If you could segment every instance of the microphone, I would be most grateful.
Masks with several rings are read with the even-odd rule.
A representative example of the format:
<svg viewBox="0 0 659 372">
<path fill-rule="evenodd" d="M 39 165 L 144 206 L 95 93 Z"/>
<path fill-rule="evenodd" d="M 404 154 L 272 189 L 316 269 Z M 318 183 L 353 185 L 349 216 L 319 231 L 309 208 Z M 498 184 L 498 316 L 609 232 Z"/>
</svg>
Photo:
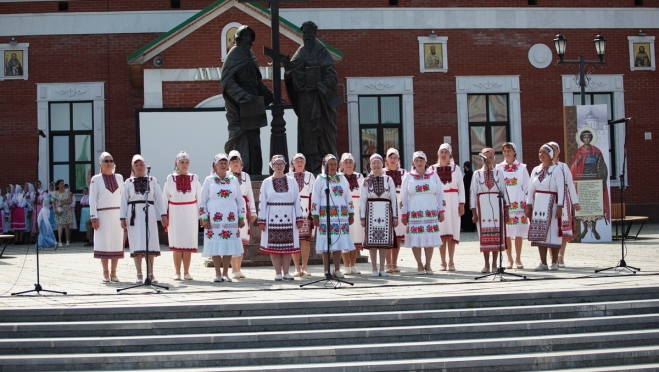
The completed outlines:
<svg viewBox="0 0 659 372">
<path fill-rule="evenodd" d="M 479 155 L 483 160 L 487 161 L 488 158 L 483 153 L 479 153 Z"/>
<path fill-rule="evenodd" d="M 38 130 L 38 135 L 42 137 L 42 138 L 46 138 L 46 135 L 43 130 Z"/>
<path fill-rule="evenodd" d="M 147 174 L 150 174 L 151 166 L 147 166 Z"/>
<path fill-rule="evenodd" d="M 615 120 L 608 121 L 609 126 L 610 125 L 613 125 L 621 123 L 624 123 L 628 121 L 634 119 L 631 117 L 627 118 L 623 118 Z"/>
</svg>

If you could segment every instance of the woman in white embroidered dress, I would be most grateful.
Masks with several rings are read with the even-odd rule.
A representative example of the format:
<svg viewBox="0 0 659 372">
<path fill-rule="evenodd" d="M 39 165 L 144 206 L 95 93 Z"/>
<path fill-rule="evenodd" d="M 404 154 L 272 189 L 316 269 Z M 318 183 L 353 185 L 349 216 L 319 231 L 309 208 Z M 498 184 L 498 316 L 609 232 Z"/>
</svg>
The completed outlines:
<svg viewBox="0 0 659 372">
<path fill-rule="evenodd" d="M 236 178 L 240 186 L 242 196 L 246 204 L 246 223 L 240 230 L 240 234 L 243 246 L 250 244 L 250 229 L 253 223 L 257 218 L 256 208 L 252 186 L 251 178 L 246 172 L 242 172 L 243 164 L 241 156 L 239 152 L 235 150 L 229 151 L 230 170 Z M 246 277 L 241 270 L 241 266 L 243 255 L 233 257 L 231 263 L 233 279 L 240 279 Z"/>
<path fill-rule="evenodd" d="M 422 151 L 415 151 L 413 155 L 413 169 L 405 176 L 401 189 L 401 200 L 402 204 L 401 213 L 402 222 L 406 227 L 404 246 L 412 249 L 417 265 L 417 274 L 433 274 L 431 263 L 434 247 L 441 245 L 441 240 L 439 223 L 445 220 L 444 193 L 440 181 L 432 169 L 428 169 L 426 154 Z M 424 264 L 422 260 L 421 248 L 424 248 L 426 262 Z"/>
<path fill-rule="evenodd" d="M 477 225 L 480 241 L 480 249 L 484 257 L 484 267 L 480 273 L 488 273 L 490 269 L 489 259 L 491 252 L 492 257 L 491 272 L 497 271 L 497 261 L 500 245 L 502 250 L 506 249 L 505 231 L 502 227 L 501 213 L 499 196 L 502 192 L 504 206 L 503 221 L 508 220 L 508 210 L 510 202 L 506 188 L 504 176 L 502 171 L 494 168 L 495 151 L 491 148 L 484 148 L 481 152 L 481 158 L 485 158 L 481 169 L 475 171 L 472 177 L 470 203 L 473 217 L 472 221 Z"/>
<path fill-rule="evenodd" d="M 23 189 L 20 185 L 16 184 L 15 187 L 10 208 L 11 210 L 11 220 L 12 222 L 11 227 L 14 232 L 14 244 L 23 244 L 24 234 L 27 228 L 26 221 L 25 208 L 27 204 Z"/>
<path fill-rule="evenodd" d="M 440 146 L 438 153 L 438 163 L 431 167 L 439 177 L 444 193 L 444 199 L 445 217 L 444 221 L 440 222 L 440 228 L 442 243 L 439 250 L 441 260 L 440 271 L 455 271 L 454 258 L 455 245 L 460 243 L 461 218 L 464 213 L 465 196 L 465 192 L 463 180 L 463 175 L 460 169 L 452 160 L 452 145 L 445 143 Z M 446 258 L 447 247 L 448 249 L 448 265 Z"/>
<path fill-rule="evenodd" d="M 229 160 L 226 154 L 221 153 L 214 157 L 212 174 L 206 178 L 203 184 L 199 204 L 199 214 L 202 226 L 205 230 L 203 257 L 212 257 L 216 275 L 214 282 L 233 282 L 228 275 L 228 271 L 232 257 L 242 255 L 243 248 L 239 229 L 245 225 L 245 216 L 246 212 L 245 203 L 241 193 L 240 186 L 235 176 L 229 172 Z"/>
<path fill-rule="evenodd" d="M 349 153 L 344 153 L 341 157 L 339 165 L 339 170 L 344 176 L 348 182 L 354 207 L 354 212 L 358 217 L 360 214 L 360 189 L 364 178 L 362 174 L 355 172 L 355 161 L 353 155 Z M 345 274 L 361 274 L 359 270 L 355 267 L 358 251 L 362 249 L 362 244 L 364 236 L 363 228 L 359 220 L 355 219 L 354 223 L 350 225 L 350 236 L 356 249 L 349 252 L 342 252 L 342 257 L 344 264 L 344 268 Z"/>
<path fill-rule="evenodd" d="M 80 221 L 79 232 L 87 232 L 86 223 L 89 218 L 90 213 L 89 210 L 89 187 L 85 187 L 83 190 L 83 194 L 80 201 L 81 209 L 80 216 Z"/>
<path fill-rule="evenodd" d="M 197 175 L 189 172 L 190 160 L 189 155 L 182 151 L 176 156 L 174 173 L 168 175 L 163 190 L 164 195 L 168 205 L 168 237 L 169 249 L 172 253 L 175 270 L 174 280 L 181 280 L 181 264 L 183 264 L 183 280 L 194 280 L 189 271 L 192 253 L 198 252 L 198 203 L 201 192 L 201 184 Z"/>
<path fill-rule="evenodd" d="M 539 150 L 539 157 L 541 164 L 537 166 L 531 171 L 530 182 L 525 210 L 526 215 L 530 220 L 528 240 L 532 242 L 532 246 L 538 247 L 541 262 L 535 271 L 558 270 L 558 257 L 562 241 L 560 225 L 565 198 L 565 188 L 563 172 L 553 163 L 554 151 L 550 145 L 544 143 Z M 547 249 L 551 249 L 552 261 L 551 268 L 547 263 Z"/>
<path fill-rule="evenodd" d="M 332 253 L 334 265 L 333 275 L 337 278 L 343 278 L 340 268 L 341 252 L 355 250 L 354 245 L 350 237 L 350 226 L 354 221 L 354 207 L 348 182 L 342 174 L 338 173 L 338 161 L 334 155 L 329 154 L 324 157 L 322 167 L 323 171 L 314 182 L 311 209 L 314 224 L 317 228 L 316 243 L 316 252 L 321 253 L 323 259 L 325 272 L 329 272 L 328 234 L 331 242 L 329 249 Z M 329 208 L 325 192 L 329 187 Z M 329 211 L 329 227 L 327 220 Z"/>
<path fill-rule="evenodd" d="M 159 242 L 156 212 L 160 213 L 163 227 L 168 227 L 167 208 L 166 202 L 156 178 L 146 174 L 146 163 L 142 155 L 136 154 L 131 160 L 132 176 L 125 181 L 120 206 L 120 218 L 122 228 L 127 230 L 129 240 L 131 257 L 134 261 L 137 277 L 136 284 L 142 284 L 144 280 L 142 269 L 142 259 L 147 257 L 147 274 L 152 283 L 158 283 L 153 274 L 154 258 L 161 255 Z M 148 227 L 146 223 L 145 206 L 148 208 Z"/>
<path fill-rule="evenodd" d="M 258 223 L 262 232 L 261 237 L 260 251 L 265 254 L 269 254 L 276 272 L 275 281 L 294 280 L 293 276 L 289 274 L 289 270 L 292 253 L 300 254 L 298 229 L 302 226 L 302 213 L 297 182 L 292 177 L 287 177 L 284 172 L 286 161 L 283 155 L 275 155 L 271 158 L 270 165 L 274 172 L 272 176 L 263 181 L 260 191 L 260 198 Z"/>
<path fill-rule="evenodd" d="M 296 153 L 291 160 L 291 170 L 288 174 L 289 177 L 293 177 L 297 182 L 303 219 L 302 223 L 302 227 L 298 229 L 300 245 L 300 254 L 292 254 L 295 270 L 292 277 L 311 276 L 308 270 L 307 265 L 310 252 L 310 241 L 313 235 L 314 229 L 310 211 L 311 203 L 311 197 L 315 180 L 314 176 L 311 172 L 305 171 L 306 159 L 304 155 L 300 153 Z"/>
<path fill-rule="evenodd" d="M 528 219 L 525 215 L 525 211 L 526 199 L 530 181 L 529 175 L 526 164 L 522 163 L 516 159 L 516 145 L 510 142 L 506 142 L 502 146 L 504 161 L 498 164 L 495 168 L 503 172 L 506 185 L 506 189 L 510 198 L 509 216 L 506 222 L 507 255 L 508 261 L 507 268 L 511 270 L 513 266 L 512 247 L 512 240 L 514 237 L 515 255 L 515 264 L 518 269 L 523 269 L 523 265 L 521 261 L 521 255 L 523 238 L 528 236 L 528 230 L 529 224 Z"/>
<path fill-rule="evenodd" d="M 392 178 L 386 175 L 383 170 L 384 159 L 377 153 L 370 156 L 370 164 L 371 172 L 364 180 L 361 187 L 360 204 L 360 221 L 364 231 L 364 248 L 369 249 L 372 267 L 372 276 L 389 276 L 385 269 L 385 261 L 387 250 L 398 247 L 394 229 L 398 224 L 396 188 Z M 378 254 L 380 259 L 380 269 L 377 268 L 377 260 Z"/>
<path fill-rule="evenodd" d="M 90 215 L 94 232 L 94 258 L 100 259 L 103 267 L 104 282 L 119 282 L 116 273 L 118 259 L 125 257 L 123 244 L 124 232 L 120 222 L 120 201 L 124 183 L 122 175 L 114 173 L 115 167 L 113 157 L 107 152 L 103 152 L 99 158 L 101 172 L 91 178 L 89 195 Z M 109 262 L 111 266 L 109 271 Z"/>
<path fill-rule="evenodd" d="M 387 151 L 385 161 L 385 174 L 392 178 L 396 187 L 398 215 L 401 216 L 401 188 L 403 179 L 407 173 L 407 171 L 400 167 L 400 156 L 398 150 L 394 148 L 389 148 Z M 397 241 L 397 248 L 394 248 L 387 250 L 386 263 L 386 273 L 399 273 L 400 271 L 397 264 L 400 247 L 405 238 L 406 232 L 406 226 L 401 223 L 395 229 Z"/>
</svg>

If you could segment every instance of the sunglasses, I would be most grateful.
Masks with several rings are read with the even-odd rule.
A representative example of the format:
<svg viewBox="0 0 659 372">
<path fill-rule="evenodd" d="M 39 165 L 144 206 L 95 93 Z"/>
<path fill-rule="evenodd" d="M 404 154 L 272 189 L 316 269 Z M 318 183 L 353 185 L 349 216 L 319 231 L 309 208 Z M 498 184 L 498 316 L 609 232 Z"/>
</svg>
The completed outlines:
<svg viewBox="0 0 659 372">
<path fill-rule="evenodd" d="M 102 161 L 105 163 L 114 163 L 114 160 L 112 159 L 106 159 Z"/>
</svg>

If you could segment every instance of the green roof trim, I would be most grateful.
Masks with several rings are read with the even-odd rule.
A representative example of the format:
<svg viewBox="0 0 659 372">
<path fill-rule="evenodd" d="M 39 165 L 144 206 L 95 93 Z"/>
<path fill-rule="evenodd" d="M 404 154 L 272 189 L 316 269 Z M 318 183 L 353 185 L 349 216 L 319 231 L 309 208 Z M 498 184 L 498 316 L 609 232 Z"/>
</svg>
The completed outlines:
<svg viewBox="0 0 659 372">
<path fill-rule="evenodd" d="M 301 34 L 302 34 L 302 30 L 300 28 L 284 18 L 280 16 L 279 18 L 281 22 L 288 26 L 292 28 Z M 324 45 L 332 52 L 338 55 L 342 58 L 344 57 L 344 54 L 339 50 L 321 40 L 318 40 Z M 258 3 L 249 3 L 253 6 L 265 12 L 270 15 L 272 14 L 269 9 L 265 7 Z"/>
<path fill-rule="evenodd" d="M 218 0 L 213 3 L 201 11 L 180 24 L 169 31 L 161 35 L 135 52 L 128 56 L 128 62 L 138 57 L 147 50 L 188 25 L 197 19 L 208 13 L 218 6 L 227 1 L 228 0 Z"/>
<path fill-rule="evenodd" d="M 213 3 L 202 10 L 182 23 L 178 25 L 169 31 L 164 33 L 127 57 L 128 62 L 132 61 L 154 46 L 158 44 L 208 13 L 227 1 L 228 0 L 218 0 Z M 302 30 L 297 26 L 280 16 L 279 18 L 282 23 L 298 32 L 298 33 L 302 34 Z M 343 53 L 339 50 L 321 40 L 320 40 L 331 52 L 343 58 Z M 250 5 L 266 13 L 271 16 L 271 13 L 269 9 L 257 3 L 250 3 Z"/>
</svg>

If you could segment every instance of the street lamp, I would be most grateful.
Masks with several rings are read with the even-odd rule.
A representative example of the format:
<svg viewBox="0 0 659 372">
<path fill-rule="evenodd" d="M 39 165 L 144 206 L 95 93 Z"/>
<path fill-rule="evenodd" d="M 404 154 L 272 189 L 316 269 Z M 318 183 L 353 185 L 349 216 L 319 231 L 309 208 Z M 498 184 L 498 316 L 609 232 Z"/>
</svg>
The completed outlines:
<svg viewBox="0 0 659 372">
<path fill-rule="evenodd" d="M 596 52 L 599 57 L 599 61 L 585 61 L 582 55 L 578 60 L 564 60 L 563 57 L 564 57 L 568 40 L 560 32 L 554 40 L 554 45 L 559 58 L 558 65 L 563 65 L 571 70 L 575 75 L 575 80 L 581 89 L 581 105 L 585 105 L 585 87 L 590 79 L 589 77 L 596 68 L 605 66 L 604 56 L 607 40 L 601 35 L 597 35 L 593 41 L 595 45 Z M 573 65 L 579 65 L 579 70 L 578 72 L 574 70 Z M 585 71 L 586 65 L 590 65 L 588 71 Z"/>
</svg>

